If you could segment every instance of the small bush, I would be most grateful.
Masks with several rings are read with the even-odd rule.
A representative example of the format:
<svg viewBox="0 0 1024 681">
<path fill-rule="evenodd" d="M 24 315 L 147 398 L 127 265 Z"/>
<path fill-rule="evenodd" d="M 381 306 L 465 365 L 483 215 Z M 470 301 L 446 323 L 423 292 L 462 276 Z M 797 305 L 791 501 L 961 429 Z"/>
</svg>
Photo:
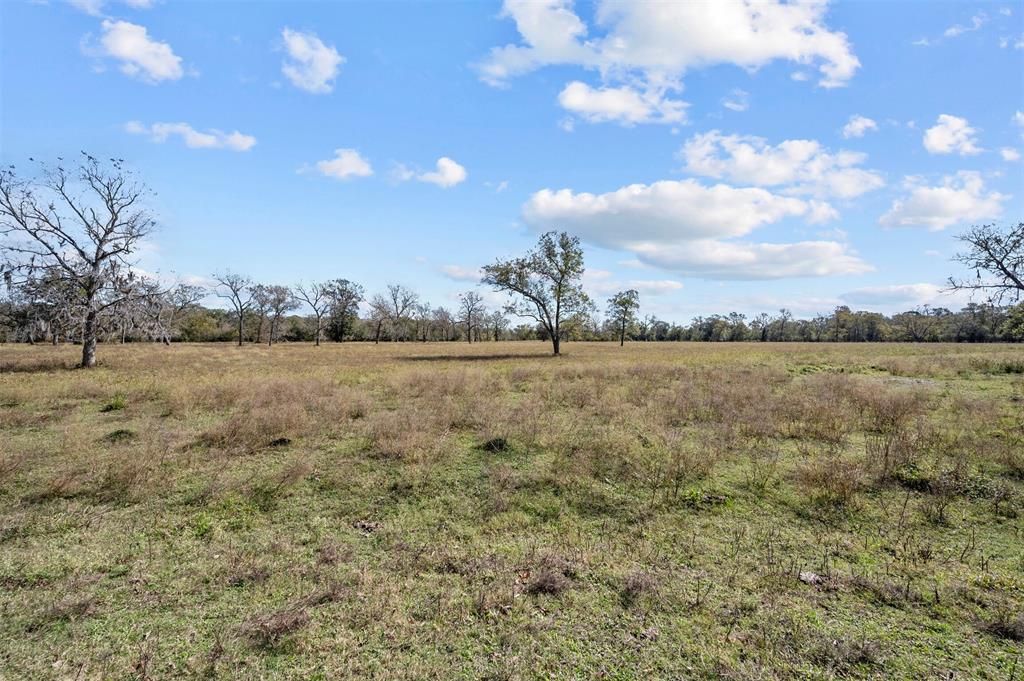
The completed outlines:
<svg viewBox="0 0 1024 681">
<path fill-rule="evenodd" d="M 127 399 L 122 395 L 116 395 L 99 409 L 101 413 L 105 413 L 122 410 L 127 407 Z"/>
</svg>

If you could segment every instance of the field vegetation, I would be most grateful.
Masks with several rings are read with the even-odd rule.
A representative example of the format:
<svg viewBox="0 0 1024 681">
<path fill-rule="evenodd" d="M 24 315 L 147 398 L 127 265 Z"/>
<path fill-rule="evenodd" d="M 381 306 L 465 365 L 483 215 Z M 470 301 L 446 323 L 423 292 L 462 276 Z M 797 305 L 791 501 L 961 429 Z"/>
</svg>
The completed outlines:
<svg viewBox="0 0 1024 681">
<path fill-rule="evenodd" d="M 80 353 L 73 346 L 2 346 L 0 354 L 0 678 L 150 679 L 191 678 L 736 678 L 1023 678 L 1024 667 L 1024 352 L 1006 345 L 567 343 L 555 358 L 548 343 L 525 342 L 286 344 L 275 346 L 109 344 L 94 369 L 75 369 Z"/>
</svg>

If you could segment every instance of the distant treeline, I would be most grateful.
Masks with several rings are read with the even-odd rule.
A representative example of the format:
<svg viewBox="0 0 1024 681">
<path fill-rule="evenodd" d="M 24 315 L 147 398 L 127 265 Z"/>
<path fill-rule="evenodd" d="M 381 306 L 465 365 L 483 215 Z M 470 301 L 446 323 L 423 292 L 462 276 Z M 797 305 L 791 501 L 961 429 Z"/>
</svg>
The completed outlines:
<svg viewBox="0 0 1024 681">
<path fill-rule="evenodd" d="M 716 314 L 696 318 L 684 325 L 647 316 L 628 323 L 625 338 L 632 341 L 896 342 L 1024 342 L 1024 304 L 1005 306 L 972 303 L 959 311 L 927 307 L 888 316 L 876 312 L 856 311 L 842 305 L 831 313 L 798 320 L 785 309 L 773 315 Z M 503 340 L 550 340 L 542 325 L 535 324 L 510 325 L 506 316 L 498 311 L 482 314 L 467 325 L 465 317 L 445 308 L 420 305 L 397 317 L 329 310 L 321 321 L 323 339 L 329 341 L 423 342 L 427 341 L 472 342 Z M 170 313 L 110 314 L 102 321 L 100 339 L 107 342 L 171 341 L 182 342 L 237 342 L 239 316 L 233 311 L 192 303 Z M 11 300 L 0 303 L 0 341 L 38 343 L 80 340 L 72 316 L 66 317 L 72 324 L 60 324 L 61 316 L 40 306 L 39 301 L 18 303 Z M 267 343 L 272 332 L 275 341 L 310 342 L 316 340 L 317 322 L 315 315 L 286 314 L 272 325 L 272 315 L 256 309 L 244 314 L 243 337 L 248 342 Z M 590 315 L 579 315 L 566 321 L 561 329 L 564 340 L 618 341 L 620 330 L 614 320 Z"/>
</svg>

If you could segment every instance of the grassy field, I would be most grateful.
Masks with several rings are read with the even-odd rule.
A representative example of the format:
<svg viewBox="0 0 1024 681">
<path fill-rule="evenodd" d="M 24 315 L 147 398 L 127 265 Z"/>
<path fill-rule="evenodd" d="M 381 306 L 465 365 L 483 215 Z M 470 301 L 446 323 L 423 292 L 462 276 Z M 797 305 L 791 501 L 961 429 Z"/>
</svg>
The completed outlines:
<svg viewBox="0 0 1024 681">
<path fill-rule="evenodd" d="M 736 344 L 568 344 L 558 359 L 541 343 L 416 344 L 238 347 L 228 345 L 100 346 L 97 370 L 73 370 L 77 348 L 0 346 L 0 678 L 491 678 L 934 678 L 1023 679 L 1024 671 L 1024 348 L 1008 346 Z"/>
</svg>

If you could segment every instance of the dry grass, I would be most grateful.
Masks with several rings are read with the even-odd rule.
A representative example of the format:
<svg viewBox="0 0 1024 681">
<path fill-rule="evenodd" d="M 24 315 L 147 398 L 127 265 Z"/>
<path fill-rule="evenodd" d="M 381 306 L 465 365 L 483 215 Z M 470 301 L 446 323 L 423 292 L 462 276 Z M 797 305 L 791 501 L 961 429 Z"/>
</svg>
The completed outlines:
<svg viewBox="0 0 1024 681">
<path fill-rule="evenodd" d="M 1019 650 L 1024 496 L 1024 390 L 1017 347 L 940 345 L 570 344 L 554 359 L 542 343 L 417 344 L 278 346 L 102 346 L 96 371 L 73 370 L 75 347 L 0 347 L 0 613 L 0 678 L 307 678 L 327 669 L 340 678 L 635 678 L 919 678 L 923 677 L 1008 678 Z"/>
</svg>

